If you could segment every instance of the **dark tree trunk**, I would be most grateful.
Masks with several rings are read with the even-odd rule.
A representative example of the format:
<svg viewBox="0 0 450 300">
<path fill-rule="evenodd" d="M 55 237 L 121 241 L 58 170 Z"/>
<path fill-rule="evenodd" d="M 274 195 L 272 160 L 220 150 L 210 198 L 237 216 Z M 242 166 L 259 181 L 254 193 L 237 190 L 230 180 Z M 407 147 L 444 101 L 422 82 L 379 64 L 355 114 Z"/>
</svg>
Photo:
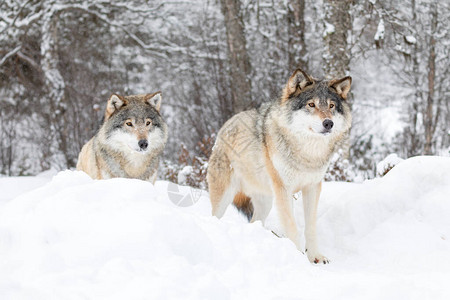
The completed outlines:
<svg viewBox="0 0 450 300">
<path fill-rule="evenodd" d="M 290 0 L 288 6 L 288 27 L 289 36 L 288 45 L 289 61 L 288 61 L 290 69 L 300 68 L 308 72 L 307 53 L 304 34 L 305 32 L 305 23 L 304 19 L 305 1 L 303 0 Z"/>
<path fill-rule="evenodd" d="M 326 77 L 342 77 L 348 74 L 350 61 L 350 55 L 347 43 L 348 35 L 352 27 L 350 12 L 352 1 L 346 0 L 342 0 L 338 1 L 334 0 L 324 0 L 325 24 L 325 32 L 324 36 L 325 42 L 324 65 L 324 72 Z"/>
<path fill-rule="evenodd" d="M 348 75 L 350 62 L 350 52 L 347 41 L 352 28 L 350 12 L 352 1 L 348 0 L 324 0 L 324 12 L 325 16 L 324 21 L 324 35 L 325 51 L 323 55 L 324 73 L 326 78 L 339 78 Z M 342 143 L 341 148 L 345 159 L 350 157 L 350 149 L 351 145 L 350 140 L 350 132 L 348 132 Z"/>
<path fill-rule="evenodd" d="M 433 2 L 431 9 L 431 33 L 429 45 L 428 70 L 428 95 L 426 105 L 426 110 L 424 116 L 425 133 L 425 137 L 424 154 L 429 155 L 433 154 L 432 149 L 433 136 L 435 131 L 436 125 L 438 120 L 434 121 L 434 117 L 433 111 L 435 88 L 436 55 L 435 50 L 436 42 L 435 35 L 437 28 L 437 3 Z M 438 112 L 436 111 L 436 116 L 438 116 Z M 440 107 L 436 107 L 437 111 Z"/>
<path fill-rule="evenodd" d="M 230 64 L 231 89 L 233 108 L 233 113 L 237 113 L 249 108 L 252 106 L 251 87 L 251 82 L 250 78 L 251 68 L 249 56 L 246 47 L 246 41 L 244 29 L 244 25 L 240 9 L 241 9 L 241 5 L 240 0 L 222 0 L 220 1 L 226 29 L 228 50 L 228 56 Z"/>
</svg>

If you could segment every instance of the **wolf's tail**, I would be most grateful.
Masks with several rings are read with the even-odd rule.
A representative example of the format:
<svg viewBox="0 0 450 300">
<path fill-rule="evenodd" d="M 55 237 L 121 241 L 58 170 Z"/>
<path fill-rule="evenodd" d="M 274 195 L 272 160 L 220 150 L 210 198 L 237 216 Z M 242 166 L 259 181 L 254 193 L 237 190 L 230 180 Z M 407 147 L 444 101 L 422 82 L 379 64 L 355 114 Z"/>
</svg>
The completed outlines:
<svg viewBox="0 0 450 300">
<path fill-rule="evenodd" d="M 234 206 L 235 205 L 239 212 L 243 213 L 247 218 L 249 222 L 253 216 L 254 208 L 251 202 L 251 198 L 241 192 L 238 192 L 235 196 L 233 202 Z"/>
</svg>

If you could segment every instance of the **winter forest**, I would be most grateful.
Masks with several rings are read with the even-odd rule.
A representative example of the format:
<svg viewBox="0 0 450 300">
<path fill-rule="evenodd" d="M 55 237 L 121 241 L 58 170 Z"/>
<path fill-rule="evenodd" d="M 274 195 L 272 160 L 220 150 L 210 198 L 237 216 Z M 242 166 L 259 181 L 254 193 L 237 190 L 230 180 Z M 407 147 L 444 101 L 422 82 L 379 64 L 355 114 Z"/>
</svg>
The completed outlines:
<svg viewBox="0 0 450 300">
<path fill-rule="evenodd" d="M 370 1 L 237 0 L 125 1 L 81 0 L 77 1 L 53 0 L 0 0 L 0 174 L 9 176 L 33 175 L 48 169 L 62 170 L 75 167 L 80 149 L 99 129 L 108 97 L 113 93 L 127 95 L 163 91 L 162 114 L 169 126 L 169 139 L 164 154 L 159 177 L 178 182 L 180 170 L 192 170 L 183 183 L 203 187 L 205 166 L 218 130 L 233 114 L 276 98 L 293 71 L 299 67 L 318 78 L 352 76 L 352 102 L 353 125 L 348 145 L 333 162 L 327 179 L 352 181 L 356 178 L 373 178 L 376 174 L 376 164 L 392 152 L 403 158 L 419 155 L 433 155 L 450 156 L 450 86 L 449 82 L 450 6 L 449 1 L 427 0 Z"/>
</svg>

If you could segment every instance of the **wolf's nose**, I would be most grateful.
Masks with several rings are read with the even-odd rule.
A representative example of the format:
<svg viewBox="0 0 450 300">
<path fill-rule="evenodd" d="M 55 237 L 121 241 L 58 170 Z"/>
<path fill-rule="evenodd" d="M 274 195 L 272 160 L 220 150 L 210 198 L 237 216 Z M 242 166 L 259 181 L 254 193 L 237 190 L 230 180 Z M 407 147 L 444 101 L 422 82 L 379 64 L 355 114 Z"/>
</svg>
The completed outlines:
<svg viewBox="0 0 450 300">
<path fill-rule="evenodd" d="M 139 140 L 138 144 L 140 148 L 140 149 L 145 150 L 147 149 L 148 145 L 148 141 L 144 139 L 140 140 Z"/>
<path fill-rule="evenodd" d="M 334 124 L 332 120 L 328 119 L 325 119 L 323 122 L 323 127 L 327 130 L 331 130 L 331 128 L 332 128 Z"/>
</svg>

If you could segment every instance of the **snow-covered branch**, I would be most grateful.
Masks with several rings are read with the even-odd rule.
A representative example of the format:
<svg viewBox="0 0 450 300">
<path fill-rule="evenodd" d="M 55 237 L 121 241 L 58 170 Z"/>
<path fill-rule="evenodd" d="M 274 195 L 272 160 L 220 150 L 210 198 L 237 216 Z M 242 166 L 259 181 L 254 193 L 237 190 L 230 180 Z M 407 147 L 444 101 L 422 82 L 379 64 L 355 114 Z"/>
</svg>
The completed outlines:
<svg viewBox="0 0 450 300">
<path fill-rule="evenodd" d="M 1 66 L 11 57 L 19 52 L 22 46 L 20 45 L 18 46 L 6 54 L 0 61 L 0 66 Z"/>
</svg>

